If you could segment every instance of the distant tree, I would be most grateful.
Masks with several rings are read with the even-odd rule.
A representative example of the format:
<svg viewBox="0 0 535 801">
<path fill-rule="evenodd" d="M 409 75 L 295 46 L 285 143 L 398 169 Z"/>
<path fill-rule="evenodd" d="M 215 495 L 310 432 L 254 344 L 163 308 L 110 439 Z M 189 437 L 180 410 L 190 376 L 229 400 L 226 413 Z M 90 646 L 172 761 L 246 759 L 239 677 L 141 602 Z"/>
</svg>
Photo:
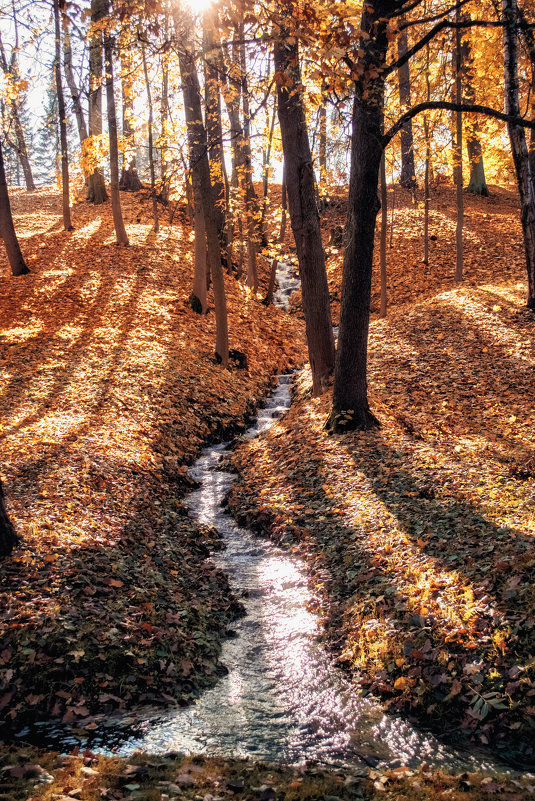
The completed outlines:
<svg viewBox="0 0 535 801">
<path fill-rule="evenodd" d="M 14 137 L 10 138 L 13 146 L 17 152 L 23 170 L 27 191 L 36 190 L 28 154 L 28 150 L 22 120 L 22 94 L 20 90 L 20 78 L 18 70 L 17 54 L 18 50 L 18 28 L 16 14 L 14 18 L 15 38 L 15 44 L 9 64 L 7 59 L 1 35 L 0 36 L 0 63 L 6 80 L 12 85 L 9 102 L 10 113 L 9 118 L 14 130 Z M 16 7 L 13 5 L 14 12 Z"/>
<path fill-rule="evenodd" d="M 110 188 L 112 211 L 117 244 L 128 246 L 129 242 L 122 214 L 119 186 L 119 169 L 118 138 L 114 88 L 114 67 L 113 63 L 114 45 L 114 40 L 111 30 L 111 20 L 108 20 L 108 29 L 105 33 L 104 40 L 105 71 L 106 75 L 105 83 L 106 87 L 107 111 L 110 157 Z M 108 0 L 103 0 L 104 14 L 109 16 L 110 5 Z"/>
<path fill-rule="evenodd" d="M 107 0 L 91 0 L 91 27 L 89 51 L 89 136 L 85 146 L 90 151 L 89 158 L 91 163 L 94 159 L 94 152 L 95 137 L 102 136 L 102 56 L 103 50 L 102 27 L 102 20 L 106 16 Z M 104 203 L 108 198 L 105 184 L 104 175 L 100 167 L 92 166 L 91 172 L 88 179 L 88 200 L 96 204 Z"/>
<path fill-rule="evenodd" d="M 407 189 L 414 189 L 416 185 L 414 154 L 414 144 L 412 126 L 412 120 L 408 120 L 400 132 L 401 148 L 401 165 L 400 182 L 401 186 Z M 411 105 L 411 85 L 409 61 L 404 61 L 399 68 L 398 73 L 400 107 L 407 110 Z M 398 56 L 403 57 L 408 52 L 408 40 L 407 31 L 404 27 L 405 18 L 403 14 L 400 18 L 400 34 L 398 38 Z"/>
<path fill-rule="evenodd" d="M 24 260 L 15 231 L 11 210 L 5 173 L 2 149 L 0 144 L 0 236 L 3 240 L 11 270 L 13 276 L 18 276 L 26 274 L 30 272 Z"/>
<path fill-rule="evenodd" d="M 67 231 L 73 230 L 71 218 L 69 190 L 69 173 L 66 114 L 62 82 L 61 67 L 61 41 L 60 10 L 63 11 L 65 0 L 54 0 L 53 4 L 54 12 L 55 36 L 55 60 L 54 67 L 57 97 L 58 103 L 58 120 L 60 132 L 61 156 L 62 191 L 62 205 L 64 229 Z"/>
<path fill-rule="evenodd" d="M 119 54 L 121 66 L 121 74 L 123 137 L 123 163 L 119 186 L 122 191 L 139 191 L 143 186 L 138 174 L 135 147 L 134 124 L 134 96 L 132 38 L 128 29 L 122 31 L 119 37 Z M 152 115 L 152 103 L 150 103 L 151 110 Z"/>
</svg>

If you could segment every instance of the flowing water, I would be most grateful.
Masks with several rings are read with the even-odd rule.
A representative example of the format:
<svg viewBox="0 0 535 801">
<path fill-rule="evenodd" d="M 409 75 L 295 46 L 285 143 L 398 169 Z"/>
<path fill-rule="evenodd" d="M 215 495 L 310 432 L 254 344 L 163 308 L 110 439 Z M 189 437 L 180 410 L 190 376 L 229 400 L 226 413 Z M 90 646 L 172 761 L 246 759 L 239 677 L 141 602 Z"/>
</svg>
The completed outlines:
<svg viewBox="0 0 535 801">
<path fill-rule="evenodd" d="M 95 750 L 114 751 L 125 755 L 138 748 L 152 752 L 182 751 L 231 756 L 253 756 L 265 760 L 296 764 L 307 760 L 352 766 L 418 764 L 424 761 L 431 765 L 457 769 L 491 770 L 496 767 L 481 754 L 460 752 L 446 746 L 399 717 L 385 716 L 378 703 L 359 696 L 357 688 L 336 668 L 329 653 L 317 642 L 318 620 L 306 609 L 311 597 L 303 562 L 235 524 L 221 505 L 236 476 L 218 469 L 225 443 L 206 448 L 189 471 L 200 486 L 185 499 L 190 515 L 201 523 L 216 527 L 224 538 L 225 550 L 212 556 L 215 563 L 228 574 L 233 591 L 244 598 L 246 616 L 235 624 L 236 636 L 224 642 L 221 658 L 229 673 L 189 708 L 166 711 L 133 710 L 130 717 L 106 721 L 84 741 Z M 274 424 L 290 405 L 290 375 L 284 375 L 245 436 L 253 438 Z M 77 735 L 49 725 L 41 729 L 41 738 L 64 748 L 81 742 Z M 296 280 L 286 269 L 285 281 L 279 280 L 279 304 L 294 291 Z"/>
</svg>

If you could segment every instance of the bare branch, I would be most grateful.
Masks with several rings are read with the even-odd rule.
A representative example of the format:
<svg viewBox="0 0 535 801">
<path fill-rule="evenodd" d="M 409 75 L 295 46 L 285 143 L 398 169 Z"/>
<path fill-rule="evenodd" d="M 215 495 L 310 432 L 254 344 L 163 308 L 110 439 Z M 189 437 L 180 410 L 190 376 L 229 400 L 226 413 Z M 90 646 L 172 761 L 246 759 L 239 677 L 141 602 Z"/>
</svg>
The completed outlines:
<svg viewBox="0 0 535 801">
<path fill-rule="evenodd" d="M 448 101 L 427 101 L 418 104 L 409 110 L 399 118 L 395 124 L 385 133 L 382 139 L 383 143 L 383 147 L 386 147 L 394 136 L 402 129 L 405 123 L 423 111 L 430 110 L 445 110 L 457 112 L 474 113 L 483 114 L 505 122 L 535 130 L 535 120 L 526 120 L 520 117 L 507 114 L 483 105 L 475 104 L 456 103 Z"/>
</svg>

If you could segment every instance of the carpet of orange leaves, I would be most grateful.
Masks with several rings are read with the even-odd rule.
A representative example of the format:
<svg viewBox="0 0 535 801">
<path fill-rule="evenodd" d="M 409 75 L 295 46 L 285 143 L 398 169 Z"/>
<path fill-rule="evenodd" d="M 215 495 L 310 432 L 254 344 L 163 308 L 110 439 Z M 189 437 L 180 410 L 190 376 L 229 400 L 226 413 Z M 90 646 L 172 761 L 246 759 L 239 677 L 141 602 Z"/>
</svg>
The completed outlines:
<svg viewBox="0 0 535 801">
<path fill-rule="evenodd" d="M 301 362 L 304 348 L 300 322 L 273 308 L 266 308 L 232 277 L 227 280 L 230 345 L 248 354 L 248 369 L 226 369 L 214 363 L 215 315 L 199 316 L 188 305 L 192 279 L 192 232 L 181 210 L 154 235 L 147 198 L 122 194 L 130 248 L 116 247 L 109 203 L 97 208 L 83 201 L 73 208 L 74 232 L 62 231 L 60 196 L 45 189 L 31 193 L 13 192 L 14 219 L 31 275 L 11 278 L 3 253 L 0 257 L 0 379 L 1 468 L 10 515 L 24 546 L 2 565 L 0 592 L 0 706 L 7 721 L 38 714 L 66 716 L 71 721 L 138 698 L 189 697 L 197 686 L 215 681 L 219 636 L 236 610 L 225 579 L 204 561 L 214 534 L 198 535 L 179 501 L 187 484 L 186 468 L 206 441 L 242 428 L 277 372 Z M 207 635 L 194 642 L 190 636 L 198 628 Z M 156 657 L 169 646 L 170 659 Z"/>
<path fill-rule="evenodd" d="M 383 697 L 387 706 L 443 727 L 459 727 L 483 743 L 534 761 L 535 699 L 535 518 L 534 315 L 525 308 L 525 288 L 517 207 L 505 191 L 490 200 L 471 198 L 467 203 L 474 225 L 467 230 L 467 282 L 455 288 L 451 192 L 445 191 L 435 201 L 434 222 L 445 226 L 428 269 L 416 262 L 420 212 L 407 204 L 398 214 L 397 249 L 389 252 L 389 278 L 394 302 L 386 321 L 375 320 L 371 326 L 369 383 L 372 409 L 383 425 L 379 431 L 330 437 L 324 429 L 331 397 L 311 398 L 308 372 L 298 381 L 293 408 L 263 437 L 242 446 L 232 458 L 242 477 L 229 499 L 238 519 L 297 551 L 308 561 L 329 640 L 364 691 Z M 340 278 L 339 261 L 329 260 L 335 311 Z"/>
</svg>

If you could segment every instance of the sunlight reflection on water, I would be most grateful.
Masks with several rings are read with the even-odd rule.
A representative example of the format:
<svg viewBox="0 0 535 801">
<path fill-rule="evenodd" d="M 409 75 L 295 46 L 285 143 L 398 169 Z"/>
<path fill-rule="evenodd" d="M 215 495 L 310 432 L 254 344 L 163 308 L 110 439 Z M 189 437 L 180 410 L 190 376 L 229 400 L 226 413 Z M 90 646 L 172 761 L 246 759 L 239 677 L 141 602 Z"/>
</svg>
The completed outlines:
<svg viewBox="0 0 535 801">
<path fill-rule="evenodd" d="M 220 506 L 235 477 L 217 469 L 224 444 L 206 448 L 188 472 L 201 486 L 185 500 L 191 516 L 204 525 L 215 526 L 224 538 L 226 549 L 212 558 L 216 565 L 227 573 L 234 593 L 245 595 L 246 616 L 235 624 L 237 637 L 224 642 L 220 659 L 229 672 L 192 707 L 162 712 L 140 709 L 130 712 L 130 721 L 138 724 L 137 732 L 120 732 L 125 719 L 108 720 L 85 741 L 95 750 L 114 751 L 125 756 L 136 749 L 160 753 L 179 751 L 239 757 L 252 756 L 270 761 L 298 764 L 306 760 L 362 766 L 364 760 L 367 764 L 414 765 L 423 762 L 456 770 L 494 768 L 481 754 L 459 753 L 439 743 L 433 736 L 423 733 L 402 718 L 385 715 L 377 702 L 360 697 L 357 689 L 335 666 L 332 658 L 317 642 L 318 620 L 306 609 L 311 597 L 303 562 L 235 524 Z M 284 376 L 245 436 L 251 438 L 266 430 L 290 406 L 289 376 Z M 81 741 L 58 727 L 52 730 L 57 742 L 70 747 Z M 298 282 L 294 275 L 292 284 L 280 282 L 280 295 L 288 298 Z"/>
</svg>

